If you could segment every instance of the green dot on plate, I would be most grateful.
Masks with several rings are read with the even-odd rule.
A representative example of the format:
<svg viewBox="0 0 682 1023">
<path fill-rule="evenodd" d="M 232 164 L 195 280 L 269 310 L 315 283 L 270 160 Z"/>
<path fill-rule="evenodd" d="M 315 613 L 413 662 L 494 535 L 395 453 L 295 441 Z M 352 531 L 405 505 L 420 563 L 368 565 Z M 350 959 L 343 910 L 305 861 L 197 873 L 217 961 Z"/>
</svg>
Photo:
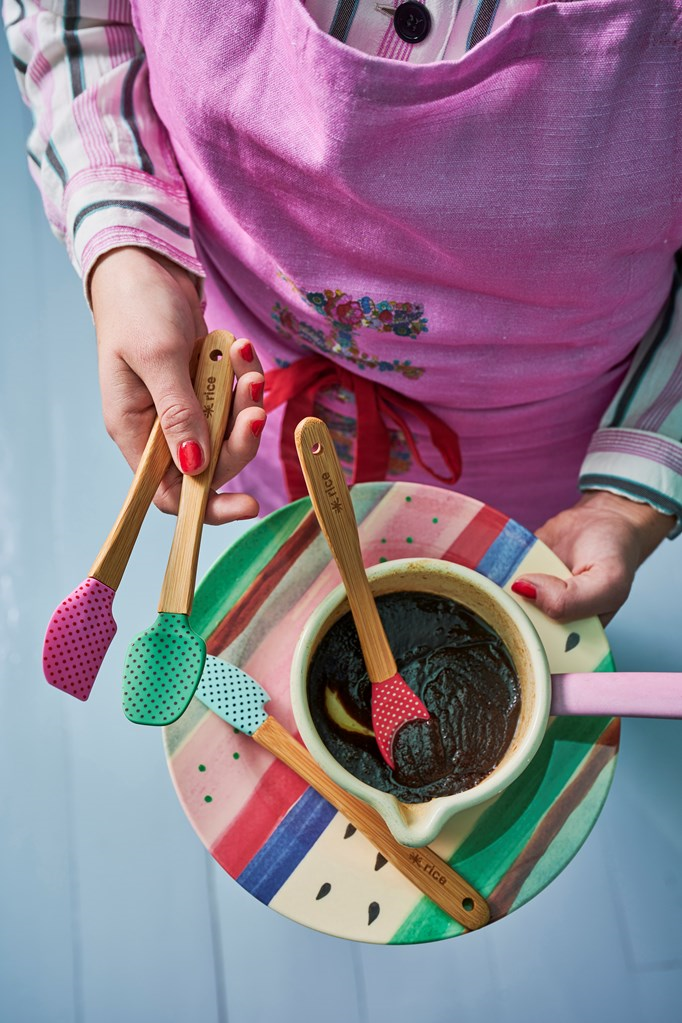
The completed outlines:
<svg viewBox="0 0 682 1023">
<path fill-rule="evenodd" d="M 204 798 L 204 800 L 207 804 L 208 803 L 212 802 L 213 798 L 212 796 L 208 795 L 207 794 Z"/>
<path fill-rule="evenodd" d="M 386 544 L 387 543 L 387 539 L 386 538 L 382 538 L 381 541 L 382 544 Z"/>
<path fill-rule="evenodd" d="M 413 543 L 413 539 L 411 536 L 407 536 L 409 537 L 406 537 L 406 542 L 409 544 Z"/>
<path fill-rule="evenodd" d="M 238 752 L 234 752 L 233 755 L 233 759 L 237 760 L 238 758 L 239 760 L 240 755 Z"/>
<path fill-rule="evenodd" d="M 202 772 L 206 771 L 206 766 L 202 764 L 200 764 L 198 765 L 198 769 L 201 773 Z"/>
<path fill-rule="evenodd" d="M 406 502 L 411 502 L 412 500 L 413 499 L 409 496 L 408 495 L 405 499 Z"/>
<path fill-rule="evenodd" d="M 438 523 L 438 518 L 436 517 L 435 516 L 432 520 L 433 524 Z"/>
<path fill-rule="evenodd" d="M 388 559 L 387 558 L 382 556 L 382 557 L 379 558 L 379 563 L 386 563 Z"/>
</svg>

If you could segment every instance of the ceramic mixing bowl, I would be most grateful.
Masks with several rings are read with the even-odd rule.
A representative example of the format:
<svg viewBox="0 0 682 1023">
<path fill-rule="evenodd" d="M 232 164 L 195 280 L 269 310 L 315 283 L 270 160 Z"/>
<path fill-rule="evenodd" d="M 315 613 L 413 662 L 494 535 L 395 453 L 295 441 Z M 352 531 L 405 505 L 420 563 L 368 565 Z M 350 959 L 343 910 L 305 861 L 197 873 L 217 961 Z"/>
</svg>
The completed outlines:
<svg viewBox="0 0 682 1023">
<path fill-rule="evenodd" d="M 544 648 L 531 622 L 516 601 L 496 584 L 477 572 L 446 561 L 422 558 L 393 561 L 371 567 L 367 573 L 375 596 L 394 592 L 416 591 L 452 599 L 476 614 L 498 634 L 511 656 L 520 684 L 520 711 L 512 741 L 497 766 L 473 788 L 447 796 L 440 796 L 421 803 L 404 803 L 391 794 L 377 789 L 360 780 L 338 762 L 324 744 L 315 727 L 308 702 L 307 681 L 311 661 L 322 639 L 333 624 L 349 610 L 344 587 L 340 585 L 321 603 L 304 628 L 296 648 L 291 668 L 291 700 L 296 723 L 305 745 L 327 774 L 343 787 L 375 808 L 381 815 L 397 840 L 405 845 L 418 847 L 430 843 L 453 815 L 489 800 L 509 785 L 523 772 L 542 742 L 549 714 L 551 687 L 550 673 Z"/>
</svg>

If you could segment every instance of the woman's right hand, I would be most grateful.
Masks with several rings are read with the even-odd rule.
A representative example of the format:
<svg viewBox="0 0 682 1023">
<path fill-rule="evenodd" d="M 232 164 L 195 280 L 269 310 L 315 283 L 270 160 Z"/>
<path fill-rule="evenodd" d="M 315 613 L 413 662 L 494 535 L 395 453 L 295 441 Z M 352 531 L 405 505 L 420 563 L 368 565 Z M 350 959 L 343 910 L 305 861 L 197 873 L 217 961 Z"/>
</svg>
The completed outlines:
<svg viewBox="0 0 682 1023">
<path fill-rule="evenodd" d="M 98 259 L 90 278 L 91 299 L 98 341 L 100 385 L 105 426 L 132 468 L 136 469 L 157 413 L 174 462 L 155 497 L 155 504 L 165 512 L 177 514 L 182 473 L 198 474 L 207 463 L 209 442 L 207 425 L 192 387 L 189 365 L 195 341 L 207 333 L 195 279 L 181 267 L 151 250 L 127 246 L 110 252 Z M 237 381 L 228 431 L 220 453 L 206 512 L 206 522 L 217 524 L 258 514 L 256 499 L 246 494 L 217 494 L 214 490 L 225 484 L 255 456 L 265 419 L 262 403 L 264 377 L 261 366 L 250 343 L 242 339 L 232 346 L 231 355 Z"/>
</svg>

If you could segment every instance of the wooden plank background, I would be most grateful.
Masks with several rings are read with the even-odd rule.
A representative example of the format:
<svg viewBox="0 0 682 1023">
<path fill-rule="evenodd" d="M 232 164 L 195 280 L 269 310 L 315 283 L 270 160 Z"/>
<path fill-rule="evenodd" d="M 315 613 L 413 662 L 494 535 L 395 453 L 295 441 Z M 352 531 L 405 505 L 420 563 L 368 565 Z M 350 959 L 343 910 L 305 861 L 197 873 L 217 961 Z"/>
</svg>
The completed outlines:
<svg viewBox="0 0 682 1023">
<path fill-rule="evenodd" d="M 114 604 L 119 630 L 89 703 L 80 704 L 47 687 L 42 678 L 40 659 L 43 631 L 55 604 L 84 578 L 128 487 L 130 472 L 105 432 L 100 413 L 94 333 L 79 281 L 47 225 L 23 155 L 29 119 L 19 100 L 5 44 L 0 50 L 0 100 L 3 134 L 0 150 L 0 869 L 0 1019 L 9 1023 L 258 1023 L 277 1017 L 285 1023 L 401 1023 L 475 1020 L 479 1023 L 570 1023 L 616 1017 L 622 1023 L 677 1022 L 682 988 L 682 726 L 679 722 L 625 721 L 615 783 L 597 825 L 580 853 L 558 879 L 529 905 L 485 931 L 435 945 L 389 948 L 353 944 L 308 930 L 279 916 L 251 898 L 214 864 L 190 828 L 171 787 L 158 733 L 128 724 L 120 709 L 120 668 L 128 639 L 153 620 L 173 522 L 153 511 Z M 682 539 L 661 547 L 640 572 L 630 601 L 607 631 L 620 669 L 681 670 Z M 231 526 L 205 532 L 199 578 L 242 528 Z"/>
</svg>

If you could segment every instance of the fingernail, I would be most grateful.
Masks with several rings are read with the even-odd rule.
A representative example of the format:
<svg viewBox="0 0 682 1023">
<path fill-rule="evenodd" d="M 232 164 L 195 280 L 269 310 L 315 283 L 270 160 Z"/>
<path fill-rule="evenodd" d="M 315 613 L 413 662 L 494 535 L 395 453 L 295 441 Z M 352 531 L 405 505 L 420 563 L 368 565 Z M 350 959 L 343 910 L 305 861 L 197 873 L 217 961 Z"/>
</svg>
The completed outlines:
<svg viewBox="0 0 682 1023">
<path fill-rule="evenodd" d="M 197 471 L 203 464 L 203 452 L 201 446 L 195 441 L 186 441 L 179 445 L 177 450 L 180 467 L 183 473 L 192 473 Z"/>
<path fill-rule="evenodd" d="M 250 384 L 250 388 L 251 398 L 254 402 L 260 401 L 263 391 L 264 384 L 261 380 L 261 382 L 255 382 Z"/>
<path fill-rule="evenodd" d="M 513 583 L 511 587 L 512 592 L 532 600 L 537 599 L 537 588 L 532 584 L 522 580 L 520 580 Z"/>
<path fill-rule="evenodd" d="M 265 423 L 265 419 L 261 419 L 251 422 L 251 430 L 255 437 L 259 437 L 264 427 Z"/>
<path fill-rule="evenodd" d="M 253 362 L 254 356 L 252 345 L 250 343 L 246 343 L 239 351 L 240 356 L 247 362 Z"/>
</svg>

